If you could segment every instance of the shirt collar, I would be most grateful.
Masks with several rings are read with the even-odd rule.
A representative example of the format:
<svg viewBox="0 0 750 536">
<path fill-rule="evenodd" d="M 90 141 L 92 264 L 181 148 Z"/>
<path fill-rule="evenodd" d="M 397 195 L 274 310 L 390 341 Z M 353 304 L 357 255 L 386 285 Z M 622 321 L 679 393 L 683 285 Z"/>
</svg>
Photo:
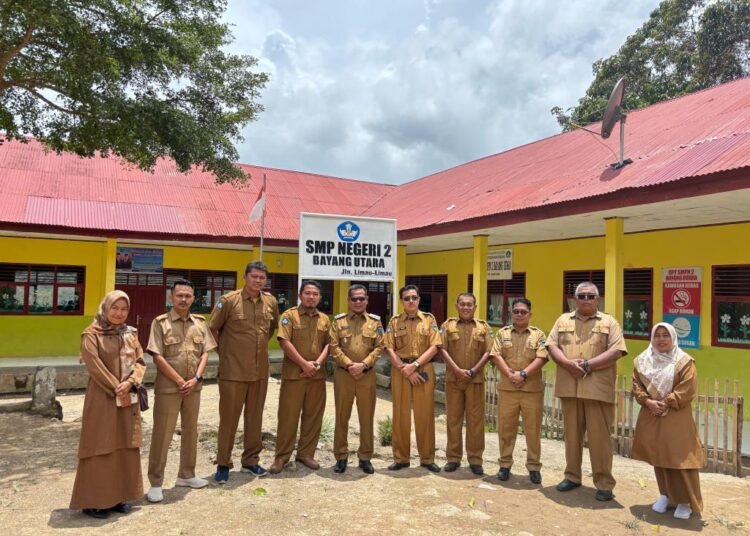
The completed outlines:
<svg viewBox="0 0 750 536">
<path fill-rule="evenodd" d="M 174 308 L 172 308 L 169 312 L 169 319 L 174 322 L 182 319 L 182 317 L 176 312 Z M 194 321 L 193 319 L 193 315 L 188 310 L 188 313 L 184 319 L 186 320 L 184 321 Z"/>
</svg>

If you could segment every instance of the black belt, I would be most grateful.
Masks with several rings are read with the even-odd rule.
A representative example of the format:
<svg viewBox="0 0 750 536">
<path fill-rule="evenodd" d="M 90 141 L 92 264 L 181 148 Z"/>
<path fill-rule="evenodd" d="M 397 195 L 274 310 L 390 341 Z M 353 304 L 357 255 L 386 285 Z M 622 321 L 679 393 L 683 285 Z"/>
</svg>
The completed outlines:
<svg viewBox="0 0 750 536">
<path fill-rule="evenodd" d="M 401 358 L 401 361 L 406 364 L 408 364 L 416 362 L 419 359 L 417 358 L 409 359 Z"/>
</svg>

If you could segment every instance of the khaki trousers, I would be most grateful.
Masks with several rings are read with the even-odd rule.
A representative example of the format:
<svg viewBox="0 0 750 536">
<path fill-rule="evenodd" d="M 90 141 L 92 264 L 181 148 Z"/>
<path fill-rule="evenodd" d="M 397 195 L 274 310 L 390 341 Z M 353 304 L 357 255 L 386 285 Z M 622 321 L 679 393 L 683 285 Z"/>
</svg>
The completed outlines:
<svg viewBox="0 0 750 536">
<path fill-rule="evenodd" d="M 301 378 L 297 380 L 282 379 L 279 398 L 277 434 L 275 457 L 282 458 L 285 463 L 289 461 L 297 436 L 298 426 L 300 431 L 296 457 L 300 459 L 314 458 L 315 452 L 320 435 L 326 400 L 326 383 L 324 379 Z"/>
<path fill-rule="evenodd" d="M 691 509 L 695 512 L 701 512 L 703 509 L 703 504 L 700 486 L 699 469 L 671 469 L 654 467 L 654 470 L 660 494 L 667 496 L 671 505 L 685 504 L 689 504 Z"/>
<path fill-rule="evenodd" d="M 561 397 L 564 420 L 564 435 L 566 458 L 565 478 L 576 483 L 581 483 L 581 469 L 584 433 L 587 433 L 590 459 L 592 468 L 594 485 L 599 490 L 612 490 L 617 483 L 612 474 L 613 449 L 610 431 L 614 421 L 615 408 L 613 403 L 607 403 L 596 400 L 585 399 L 570 397 Z"/>
<path fill-rule="evenodd" d="M 248 382 L 225 380 L 219 379 L 219 415 L 220 419 L 218 437 L 217 465 L 233 467 L 232 456 L 233 447 L 240 416 L 244 412 L 244 448 L 241 459 L 241 466 L 250 466 L 259 464 L 259 456 L 262 449 L 262 419 L 268 384 L 267 379 Z"/>
<path fill-rule="evenodd" d="M 189 479 L 195 477 L 195 470 L 197 451 L 197 424 L 200 405 L 200 391 L 193 392 L 186 397 L 178 393 L 170 394 L 156 394 L 153 407 L 153 426 L 149 456 L 148 477 L 151 487 L 162 487 L 167 458 L 175 429 L 178 415 L 180 416 L 181 432 L 180 464 L 177 478 Z"/>
<path fill-rule="evenodd" d="M 500 450 L 499 464 L 501 468 L 511 468 L 513 464 L 513 453 L 517 437 L 519 416 L 523 417 L 524 432 L 527 450 L 526 467 L 528 471 L 540 471 L 542 467 L 541 458 L 541 429 L 543 413 L 543 391 L 533 392 L 526 392 L 519 390 L 500 390 L 499 394 L 498 423 L 498 431 Z"/>
<path fill-rule="evenodd" d="M 428 381 L 424 383 L 414 386 L 394 366 L 391 373 L 391 383 L 393 402 L 393 423 L 392 446 L 394 461 L 398 463 L 409 463 L 410 459 L 411 435 L 411 416 L 413 407 L 416 440 L 421 464 L 434 463 L 435 447 L 434 391 L 435 385 L 434 366 L 430 363 L 419 370 L 428 374 Z"/>
<path fill-rule="evenodd" d="M 365 373 L 362 378 L 356 380 L 344 369 L 336 368 L 334 378 L 334 392 L 336 412 L 336 418 L 334 438 L 334 454 L 337 460 L 348 459 L 348 428 L 353 404 L 356 398 L 358 416 L 360 428 L 360 442 L 358 452 L 359 460 L 371 460 L 374 450 L 374 418 L 376 399 L 376 375 L 373 369 Z"/>
<path fill-rule="evenodd" d="M 485 445 L 484 428 L 485 406 L 485 382 L 478 383 L 470 382 L 446 382 L 447 442 L 446 453 L 447 461 L 459 463 L 463 458 L 462 437 L 464 419 L 466 423 L 466 451 L 469 464 L 482 465 Z"/>
</svg>

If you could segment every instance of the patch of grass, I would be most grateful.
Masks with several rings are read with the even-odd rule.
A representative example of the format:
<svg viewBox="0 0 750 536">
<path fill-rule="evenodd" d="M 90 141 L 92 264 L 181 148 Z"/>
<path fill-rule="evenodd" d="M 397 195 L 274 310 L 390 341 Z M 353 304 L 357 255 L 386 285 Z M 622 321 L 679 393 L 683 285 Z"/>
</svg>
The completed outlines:
<svg viewBox="0 0 750 536">
<path fill-rule="evenodd" d="M 334 420 L 332 416 L 325 415 L 322 422 L 321 427 L 320 440 L 324 443 L 330 444 L 333 442 L 334 434 Z"/>
<path fill-rule="evenodd" d="M 496 425 L 492 423 L 485 423 L 484 428 L 485 433 L 496 433 L 497 431 Z"/>
<path fill-rule="evenodd" d="M 200 432 L 199 437 L 199 442 L 213 442 L 217 440 L 218 436 L 218 429 L 207 429 L 209 430 L 204 430 Z"/>
<path fill-rule="evenodd" d="M 744 522 L 740 521 L 733 522 L 723 517 L 719 516 L 715 516 L 715 520 L 724 527 L 729 530 L 741 530 L 744 526 Z"/>
<path fill-rule="evenodd" d="M 625 522 L 621 522 L 626 529 L 631 530 L 635 532 L 640 532 L 640 521 L 639 519 L 634 517 L 634 518 Z"/>
<path fill-rule="evenodd" d="M 393 429 L 392 420 L 390 416 L 388 416 L 378 421 L 378 436 L 380 440 L 380 446 L 390 446 L 392 443 L 392 437 Z"/>
</svg>

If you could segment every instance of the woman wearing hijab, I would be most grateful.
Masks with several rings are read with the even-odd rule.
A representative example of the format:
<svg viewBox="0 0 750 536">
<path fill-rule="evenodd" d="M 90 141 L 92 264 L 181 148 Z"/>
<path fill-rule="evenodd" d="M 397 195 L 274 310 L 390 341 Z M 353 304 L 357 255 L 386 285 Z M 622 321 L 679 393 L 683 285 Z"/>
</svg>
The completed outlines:
<svg viewBox="0 0 750 536">
<path fill-rule="evenodd" d="M 650 346 L 634 361 L 633 393 L 638 403 L 643 407 L 639 413 L 631 455 L 633 459 L 645 461 L 653 466 L 660 494 L 659 499 L 651 506 L 654 511 L 664 513 L 671 504 L 676 506 L 674 517 L 680 519 L 688 519 L 692 512 L 701 512 L 703 506 L 700 486 L 699 471 L 704 465 L 704 455 L 691 410 L 691 403 L 695 396 L 698 384 L 694 359 L 679 348 L 674 327 L 666 322 L 654 325 Z"/>
<path fill-rule="evenodd" d="M 121 291 L 112 291 L 106 295 L 92 324 L 83 331 L 81 339 L 81 360 L 85 365 L 90 376 L 84 402 L 81 435 L 78 454 L 79 460 L 70 508 L 82 510 L 84 514 L 97 518 L 109 517 L 110 510 L 122 513 L 129 513 L 132 507 L 126 502 L 142 498 L 143 492 L 140 453 L 142 438 L 140 407 L 133 388 L 142 382 L 146 367 L 136 330 L 126 324 L 130 303 L 127 294 Z"/>
</svg>

